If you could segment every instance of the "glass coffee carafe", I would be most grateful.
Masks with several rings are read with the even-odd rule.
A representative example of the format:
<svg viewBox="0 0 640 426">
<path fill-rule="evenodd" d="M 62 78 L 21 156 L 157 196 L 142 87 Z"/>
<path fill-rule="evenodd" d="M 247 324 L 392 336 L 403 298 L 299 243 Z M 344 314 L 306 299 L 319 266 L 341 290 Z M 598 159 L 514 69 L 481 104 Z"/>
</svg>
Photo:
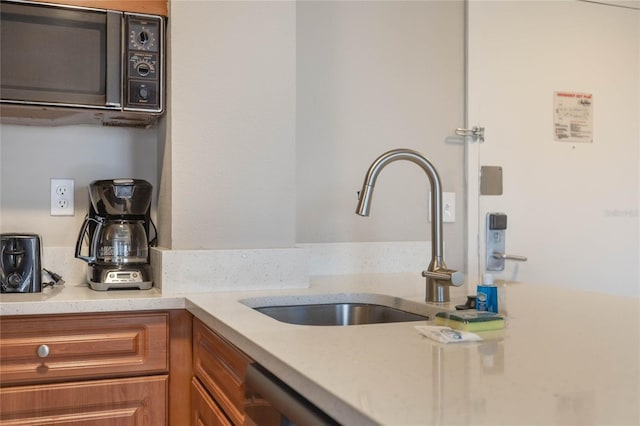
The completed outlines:
<svg viewBox="0 0 640 426">
<path fill-rule="evenodd" d="M 148 243 L 143 221 L 137 220 L 122 220 L 118 221 L 111 221 L 100 226 L 100 230 L 96 229 L 96 242 L 97 246 L 96 253 L 96 262 L 104 264 L 127 264 L 146 263 L 148 256 Z"/>
</svg>

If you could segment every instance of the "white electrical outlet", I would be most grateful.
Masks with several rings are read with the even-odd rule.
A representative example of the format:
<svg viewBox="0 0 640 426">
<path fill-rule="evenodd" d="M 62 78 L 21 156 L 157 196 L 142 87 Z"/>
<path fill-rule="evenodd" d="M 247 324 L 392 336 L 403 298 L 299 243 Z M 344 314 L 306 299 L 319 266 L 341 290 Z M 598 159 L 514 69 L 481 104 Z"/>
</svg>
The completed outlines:
<svg viewBox="0 0 640 426">
<path fill-rule="evenodd" d="M 53 216 L 74 216 L 74 179 L 51 179 L 51 201 L 50 214 Z"/>
</svg>

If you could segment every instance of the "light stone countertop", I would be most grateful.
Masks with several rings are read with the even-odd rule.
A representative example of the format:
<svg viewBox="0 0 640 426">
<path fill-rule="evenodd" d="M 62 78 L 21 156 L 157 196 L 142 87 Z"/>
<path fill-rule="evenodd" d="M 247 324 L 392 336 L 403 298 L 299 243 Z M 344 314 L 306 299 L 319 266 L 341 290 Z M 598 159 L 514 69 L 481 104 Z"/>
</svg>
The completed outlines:
<svg viewBox="0 0 640 426">
<path fill-rule="evenodd" d="M 134 290 L 92 291 L 86 284 L 66 284 L 62 286 L 47 287 L 41 293 L 1 293 L 0 298 L 0 316 L 15 315 L 33 315 L 71 313 L 151 310 L 168 309 L 180 309 L 185 307 L 185 298 L 181 295 L 164 295 L 156 288 L 144 291 Z"/>
<path fill-rule="evenodd" d="M 0 315 L 186 308 L 230 341 L 343 424 L 427 425 L 431 424 L 494 425 L 532 424 L 541 425 L 639 425 L 640 418 L 640 299 L 526 284 L 509 285 L 505 297 L 509 325 L 504 330 L 482 333 L 483 342 L 445 345 L 431 341 L 418 333 L 413 325 L 425 323 L 402 323 L 339 327 L 298 326 L 279 322 L 257 312 L 239 301 L 268 298 L 275 303 L 286 300 L 283 296 L 297 295 L 301 303 L 338 293 L 365 293 L 386 294 L 424 304 L 424 281 L 415 274 L 362 274 L 312 278 L 309 289 L 204 293 L 164 296 L 156 290 L 144 291 L 94 292 L 82 286 L 68 286 L 34 295 L 1 295 Z"/>
</svg>

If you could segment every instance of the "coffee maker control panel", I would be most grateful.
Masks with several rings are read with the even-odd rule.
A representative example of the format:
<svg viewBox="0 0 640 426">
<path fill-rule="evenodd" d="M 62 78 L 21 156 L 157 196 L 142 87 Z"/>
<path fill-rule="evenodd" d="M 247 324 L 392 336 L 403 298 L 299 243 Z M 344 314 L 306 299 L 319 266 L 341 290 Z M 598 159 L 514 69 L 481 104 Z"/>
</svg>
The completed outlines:
<svg viewBox="0 0 640 426">
<path fill-rule="evenodd" d="M 139 271 L 112 271 L 107 273 L 105 283 L 109 284 L 134 283 L 139 283 L 143 282 L 142 275 Z"/>
</svg>

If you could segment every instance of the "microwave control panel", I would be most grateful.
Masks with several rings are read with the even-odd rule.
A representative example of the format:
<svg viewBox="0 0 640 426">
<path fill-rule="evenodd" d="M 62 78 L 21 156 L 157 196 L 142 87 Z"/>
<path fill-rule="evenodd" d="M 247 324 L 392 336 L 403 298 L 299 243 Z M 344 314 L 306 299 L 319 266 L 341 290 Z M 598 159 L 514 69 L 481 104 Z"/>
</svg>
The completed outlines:
<svg viewBox="0 0 640 426">
<path fill-rule="evenodd" d="M 125 91 L 125 110 L 161 112 L 163 108 L 161 96 L 161 86 L 163 82 L 163 75 L 162 62 L 164 39 L 163 24 L 163 18 L 153 16 L 125 14 L 127 41 L 125 75 L 126 80 Z"/>
</svg>

